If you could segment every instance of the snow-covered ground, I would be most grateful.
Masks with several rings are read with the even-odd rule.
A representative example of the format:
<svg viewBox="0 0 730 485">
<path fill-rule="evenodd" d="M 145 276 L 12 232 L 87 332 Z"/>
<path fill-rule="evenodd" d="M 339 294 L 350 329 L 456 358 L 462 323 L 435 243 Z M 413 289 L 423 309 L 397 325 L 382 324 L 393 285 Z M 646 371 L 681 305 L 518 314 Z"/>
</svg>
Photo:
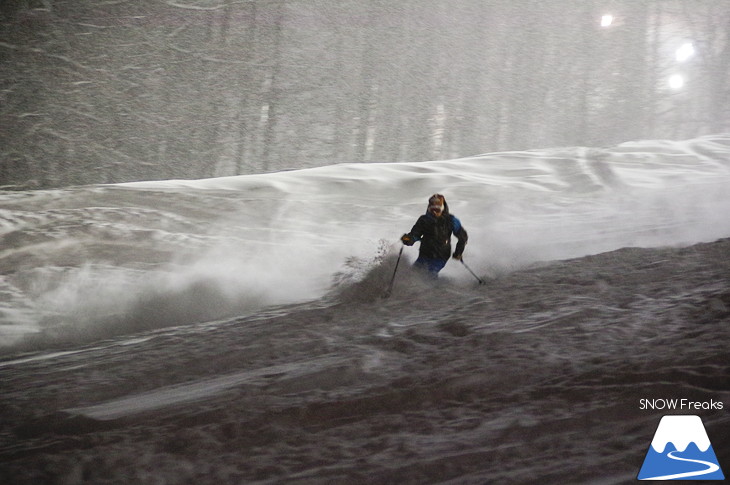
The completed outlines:
<svg viewBox="0 0 730 485">
<path fill-rule="evenodd" d="M 166 181 L 0 194 L 0 413 L 0 483 L 627 483 L 635 479 L 659 419 L 666 411 L 640 409 L 640 399 L 673 398 L 725 402 L 724 408 L 699 411 L 722 466 L 730 454 L 730 390 L 727 357 L 730 315 L 730 134 L 677 142 L 643 141 L 606 148 L 564 148 L 491 154 L 461 160 L 394 164 L 349 164 L 281 173 L 192 181 Z M 459 262 L 449 262 L 438 282 L 424 281 L 401 260 L 391 298 L 381 296 L 393 273 L 400 235 L 408 231 L 434 192 L 443 193 L 470 235 L 464 261 L 488 283 L 481 287 Z M 412 263 L 418 248 L 405 248 L 404 260 Z"/>
</svg>

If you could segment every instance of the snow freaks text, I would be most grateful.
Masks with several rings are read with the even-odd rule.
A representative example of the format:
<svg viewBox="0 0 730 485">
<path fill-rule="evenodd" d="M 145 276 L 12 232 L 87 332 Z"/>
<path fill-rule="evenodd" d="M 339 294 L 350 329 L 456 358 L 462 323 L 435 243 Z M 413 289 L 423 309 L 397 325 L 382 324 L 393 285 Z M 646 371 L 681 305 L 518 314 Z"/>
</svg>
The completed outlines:
<svg viewBox="0 0 730 485">
<path fill-rule="evenodd" d="M 709 401 L 694 401 L 682 398 L 668 399 L 664 398 L 654 399 L 649 399 L 643 398 L 639 400 L 640 410 L 667 410 L 688 411 L 711 410 L 720 410 L 724 409 L 724 402 L 712 400 Z"/>
</svg>

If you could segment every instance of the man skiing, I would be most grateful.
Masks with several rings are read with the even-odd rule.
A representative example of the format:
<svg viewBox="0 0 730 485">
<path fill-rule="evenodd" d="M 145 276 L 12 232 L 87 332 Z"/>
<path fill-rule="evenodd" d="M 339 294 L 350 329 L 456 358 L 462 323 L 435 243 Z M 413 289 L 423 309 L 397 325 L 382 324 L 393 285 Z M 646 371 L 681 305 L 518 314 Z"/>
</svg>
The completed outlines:
<svg viewBox="0 0 730 485">
<path fill-rule="evenodd" d="M 415 242 L 420 241 L 419 256 L 413 266 L 426 270 L 434 276 L 438 275 L 439 271 L 445 266 L 450 256 L 460 261 L 468 239 L 467 233 L 458 218 L 450 214 L 448 206 L 443 195 L 435 193 L 429 200 L 427 212 L 419 217 L 411 231 L 401 237 L 401 241 L 408 246 L 412 246 Z M 451 238 L 452 234 L 459 238 L 453 256 L 451 252 Z"/>
</svg>

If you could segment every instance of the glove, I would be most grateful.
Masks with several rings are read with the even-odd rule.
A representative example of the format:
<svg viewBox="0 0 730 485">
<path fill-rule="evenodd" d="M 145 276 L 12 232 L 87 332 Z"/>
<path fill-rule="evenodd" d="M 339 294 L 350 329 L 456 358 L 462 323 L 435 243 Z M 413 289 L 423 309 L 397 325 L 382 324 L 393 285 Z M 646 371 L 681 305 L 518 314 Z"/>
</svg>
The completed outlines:
<svg viewBox="0 0 730 485">
<path fill-rule="evenodd" d="M 459 254 L 455 252 L 453 255 L 453 258 L 458 260 L 461 261 L 462 259 L 462 254 Z"/>
<path fill-rule="evenodd" d="M 414 246 L 412 245 L 416 242 L 415 241 L 409 234 L 405 234 L 401 237 L 401 241 L 407 246 Z"/>
</svg>

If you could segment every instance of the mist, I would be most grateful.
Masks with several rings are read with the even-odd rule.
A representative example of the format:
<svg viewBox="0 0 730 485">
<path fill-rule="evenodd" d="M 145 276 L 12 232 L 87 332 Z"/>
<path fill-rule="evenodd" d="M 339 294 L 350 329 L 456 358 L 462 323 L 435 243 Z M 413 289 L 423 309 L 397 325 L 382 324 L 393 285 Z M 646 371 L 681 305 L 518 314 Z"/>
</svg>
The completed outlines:
<svg viewBox="0 0 730 485">
<path fill-rule="evenodd" d="M 0 8 L 0 187 L 37 188 L 147 180 L 192 179 L 272 172 L 350 162 L 389 162 L 443 160 L 494 152 L 561 146 L 610 146 L 631 140 L 684 139 L 730 130 L 728 9 L 716 0 L 568 0 L 552 1 L 464 0 L 453 3 L 434 1 L 276 1 L 193 0 L 186 2 L 5 1 Z"/>
</svg>

